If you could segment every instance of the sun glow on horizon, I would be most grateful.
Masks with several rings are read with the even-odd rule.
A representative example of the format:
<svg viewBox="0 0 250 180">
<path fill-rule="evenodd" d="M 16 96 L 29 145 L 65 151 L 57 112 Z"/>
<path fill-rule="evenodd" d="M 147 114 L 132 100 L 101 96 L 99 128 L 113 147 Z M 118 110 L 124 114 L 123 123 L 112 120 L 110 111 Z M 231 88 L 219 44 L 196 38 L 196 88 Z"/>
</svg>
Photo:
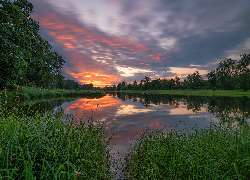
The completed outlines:
<svg viewBox="0 0 250 180">
<path fill-rule="evenodd" d="M 104 87 L 108 85 L 111 85 L 116 84 L 121 81 L 121 78 L 118 77 L 114 75 L 101 74 L 93 72 L 92 72 L 74 73 L 68 70 L 65 72 L 70 75 L 76 79 L 77 79 L 77 81 L 83 84 L 88 84 L 92 83 L 95 87 Z"/>
</svg>

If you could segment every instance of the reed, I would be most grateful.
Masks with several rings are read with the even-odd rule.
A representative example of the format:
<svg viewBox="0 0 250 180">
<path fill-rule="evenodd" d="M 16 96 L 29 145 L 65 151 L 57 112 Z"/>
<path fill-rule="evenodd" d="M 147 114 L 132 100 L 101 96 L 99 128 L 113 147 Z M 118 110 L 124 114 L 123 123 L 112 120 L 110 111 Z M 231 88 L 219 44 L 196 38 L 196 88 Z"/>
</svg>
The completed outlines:
<svg viewBox="0 0 250 180">
<path fill-rule="evenodd" d="M 3 107 L 0 111 L 0 179 L 109 179 L 113 176 L 111 170 L 112 164 L 112 160 L 107 147 L 110 143 L 110 139 L 107 134 L 107 127 L 97 122 L 93 122 L 91 119 L 86 123 L 75 124 L 73 119 L 68 123 L 63 123 L 62 119 L 65 119 L 65 115 L 61 114 L 54 116 L 51 112 L 47 112 L 43 115 L 38 113 L 32 117 L 27 117 L 23 115 L 22 117 L 15 115 L 22 109 L 16 109 L 11 113 L 4 113 L 5 109 Z"/>
<path fill-rule="evenodd" d="M 0 98 L 5 101 L 7 100 L 11 102 L 12 101 L 14 101 L 18 96 L 18 99 L 22 101 L 27 100 L 39 99 L 48 98 L 53 98 L 72 97 L 99 97 L 99 98 L 105 95 L 102 91 L 80 90 L 69 90 L 59 89 L 51 90 L 38 88 L 21 86 L 19 87 L 18 85 L 17 89 L 11 91 L 5 88 L 5 89 L 0 92 Z"/>
<path fill-rule="evenodd" d="M 126 177 L 129 179 L 248 179 L 250 176 L 250 130 L 249 126 L 243 126 L 236 128 L 231 128 L 219 125 L 211 124 L 210 126 L 204 129 L 191 128 L 189 131 L 185 131 L 179 132 L 175 130 L 171 130 L 167 132 L 159 131 L 151 131 L 146 130 L 141 134 L 141 138 L 136 141 L 135 145 L 126 156 L 124 165 Z"/>
</svg>

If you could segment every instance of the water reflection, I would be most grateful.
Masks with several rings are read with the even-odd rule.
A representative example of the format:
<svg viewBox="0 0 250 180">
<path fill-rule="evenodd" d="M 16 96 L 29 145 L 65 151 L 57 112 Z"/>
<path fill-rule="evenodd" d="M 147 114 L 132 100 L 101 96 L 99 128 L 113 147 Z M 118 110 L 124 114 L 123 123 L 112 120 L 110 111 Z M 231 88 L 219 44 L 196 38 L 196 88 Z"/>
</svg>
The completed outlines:
<svg viewBox="0 0 250 180">
<path fill-rule="evenodd" d="M 135 100 L 140 102 L 146 107 L 150 106 L 150 104 L 159 105 L 166 105 L 177 107 L 177 108 L 172 110 L 172 115 L 177 114 L 179 115 L 184 114 L 190 114 L 190 109 L 194 113 L 208 112 L 212 114 L 222 123 L 229 123 L 230 121 L 234 121 L 238 123 L 245 123 L 249 120 L 250 116 L 250 105 L 249 107 L 250 99 L 247 97 L 226 97 L 212 96 L 214 97 L 208 96 L 188 96 L 170 95 L 144 94 L 131 94 L 127 95 L 123 93 L 118 93 L 116 96 L 124 101 L 127 100 Z"/>
<path fill-rule="evenodd" d="M 193 96 L 166 95 L 138 94 L 132 94 L 119 93 L 115 94 L 107 94 L 106 96 L 95 98 L 83 98 L 62 100 L 62 99 L 39 102 L 35 104 L 31 108 L 43 113 L 46 110 L 53 110 L 55 114 L 62 112 L 66 114 L 71 114 L 76 117 L 78 122 L 82 121 L 86 122 L 91 116 L 94 120 L 98 120 L 108 125 L 112 129 L 111 133 L 115 133 L 112 142 L 116 143 L 116 147 L 122 157 L 126 152 L 131 142 L 129 140 L 135 135 L 143 132 L 143 129 L 162 129 L 165 127 L 174 128 L 178 130 L 181 130 L 190 126 L 196 126 L 199 128 L 203 128 L 213 121 L 224 124 L 235 124 L 239 123 L 248 124 L 250 120 L 250 99 L 246 97 L 235 98 L 231 97 L 215 97 Z M 23 104 L 23 109 L 27 110 L 28 106 Z"/>
</svg>

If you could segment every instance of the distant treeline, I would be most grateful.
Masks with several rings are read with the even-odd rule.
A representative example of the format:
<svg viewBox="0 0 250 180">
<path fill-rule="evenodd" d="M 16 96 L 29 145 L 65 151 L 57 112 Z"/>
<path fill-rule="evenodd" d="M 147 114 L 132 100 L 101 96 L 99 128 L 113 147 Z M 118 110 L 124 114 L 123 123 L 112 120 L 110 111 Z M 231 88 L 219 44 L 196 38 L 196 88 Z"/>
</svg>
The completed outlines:
<svg viewBox="0 0 250 180">
<path fill-rule="evenodd" d="M 33 12 L 33 4 L 25 0 L 18 0 L 11 2 L 8 0 L 0 0 L 0 90 L 6 88 L 13 89 L 19 85 L 22 86 L 31 86 L 50 89 L 58 88 L 67 89 L 93 89 L 93 84 L 81 85 L 71 80 L 64 80 L 64 76 L 61 75 L 61 69 L 65 62 L 60 54 L 54 51 L 49 43 L 38 34 L 39 30 L 39 23 L 31 18 L 29 14 Z"/>
<path fill-rule="evenodd" d="M 69 80 L 64 80 L 59 84 L 57 84 L 54 88 L 58 89 L 62 89 L 73 90 L 73 89 L 78 90 L 99 90 L 102 88 L 98 87 L 93 87 L 93 84 L 92 83 L 88 84 L 84 84 L 82 85 L 77 82 L 67 79 Z"/>
<path fill-rule="evenodd" d="M 208 80 L 204 80 L 201 76 L 198 71 L 197 71 L 192 74 L 187 76 L 187 80 L 186 78 L 182 83 L 179 77 L 175 75 L 175 78 L 167 79 L 157 79 L 153 80 L 149 77 L 145 76 L 139 83 L 135 80 L 132 84 L 128 84 L 124 81 L 118 84 L 111 87 L 107 87 L 104 89 L 112 91 L 116 90 L 120 91 L 121 90 L 162 90 L 195 89 L 211 89 L 216 90 L 214 89 L 230 90 L 243 89 L 243 91 L 247 91 L 250 87 L 250 66 L 249 68 L 250 60 L 250 55 L 243 54 L 240 61 L 230 59 L 226 59 L 220 62 L 218 67 L 212 71 L 207 74 Z"/>
</svg>

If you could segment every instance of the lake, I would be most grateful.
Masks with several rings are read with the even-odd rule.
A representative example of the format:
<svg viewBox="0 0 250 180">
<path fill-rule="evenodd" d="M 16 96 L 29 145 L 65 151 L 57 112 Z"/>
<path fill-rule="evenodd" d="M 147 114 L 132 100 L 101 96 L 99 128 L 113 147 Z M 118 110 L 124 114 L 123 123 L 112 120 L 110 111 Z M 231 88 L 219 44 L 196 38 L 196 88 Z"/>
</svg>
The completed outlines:
<svg viewBox="0 0 250 180">
<path fill-rule="evenodd" d="M 112 143 L 116 144 L 115 148 L 112 152 L 115 158 L 119 159 L 119 154 L 122 159 L 133 141 L 130 141 L 132 137 L 138 138 L 140 133 L 147 129 L 153 130 L 158 129 L 174 129 L 181 130 L 196 126 L 198 128 L 208 127 L 211 122 L 220 123 L 224 125 L 230 124 L 245 123 L 250 123 L 250 99 L 246 97 L 240 97 L 236 98 L 232 97 L 219 97 L 188 96 L 168 95 L 148 94 L 150 93 L 137 94 L 113 93 L 99 98 L 58 99 L 39 101 L 33 104 L 30 109 L 34 109 L 35 110 L 27 114 L 31 116 L 37 111 L 43 113 L 47 110 L 51 110 L 55 113 L 62 112 L 65 114 L 71 114 L 76 118 L 75 120 L 79 123 L 81 119 L 85 123 L 92 117 L 93 120 L 98 120 L 111 127 L 110 135 L 114 133 L 112 140 Z M 26 111 L 28 111 L 29 106 L 24 102 L 19 105 Z M 120 151 L 118 156 L 118 154 L 116 150 Z M 63 121 L 68 121 L 71 119 L 65 120 Z"/>
</svg>

